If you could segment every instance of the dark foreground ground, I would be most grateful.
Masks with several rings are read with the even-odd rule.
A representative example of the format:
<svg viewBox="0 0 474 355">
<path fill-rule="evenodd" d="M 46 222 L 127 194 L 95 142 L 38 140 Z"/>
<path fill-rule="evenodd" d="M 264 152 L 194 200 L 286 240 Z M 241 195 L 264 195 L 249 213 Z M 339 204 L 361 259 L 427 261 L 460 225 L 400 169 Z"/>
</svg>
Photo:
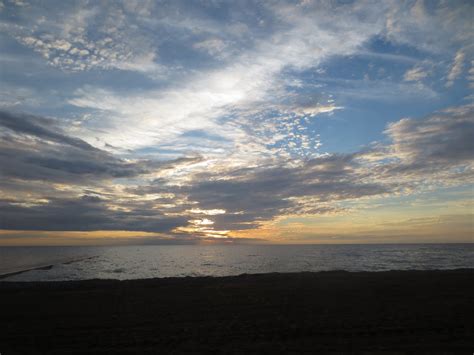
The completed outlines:
<svg viewBox="0 0 474 355">
<path fill-rule="evenodd" d="M 181 278 L 123 281 L 94 280 L 90 281 L 41 283 L 0 283 L 0 354 L 5 355 L 15 354 L 136 353 L 156 353 L 167 354 L 189 352 L 214 353 L 323 353 L 327 352 L 356 353 L 418 354 L 451 353 L 472 354 L 474 350 L 474 270 L 457 270 L 453 271 L 418 271 L 367 273 L 334 272 L 248 275 L 218 278 Z"/>
</svg>

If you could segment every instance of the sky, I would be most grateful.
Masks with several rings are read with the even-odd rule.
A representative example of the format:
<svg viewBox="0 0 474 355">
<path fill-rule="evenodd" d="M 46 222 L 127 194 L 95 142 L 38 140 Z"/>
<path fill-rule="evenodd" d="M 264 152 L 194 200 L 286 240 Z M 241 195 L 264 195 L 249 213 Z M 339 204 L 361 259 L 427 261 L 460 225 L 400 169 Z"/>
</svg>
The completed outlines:
<svg viewBox="0 0 474 355">
<path fill-rule="evenodd" d="M 217 1 L 54 1 L 0 0 L 0 245 L 166 244 L 173 243 L 411 243 L 474 242 L 474 159 L 474 3 L 470 1 Z"/>
</svg>

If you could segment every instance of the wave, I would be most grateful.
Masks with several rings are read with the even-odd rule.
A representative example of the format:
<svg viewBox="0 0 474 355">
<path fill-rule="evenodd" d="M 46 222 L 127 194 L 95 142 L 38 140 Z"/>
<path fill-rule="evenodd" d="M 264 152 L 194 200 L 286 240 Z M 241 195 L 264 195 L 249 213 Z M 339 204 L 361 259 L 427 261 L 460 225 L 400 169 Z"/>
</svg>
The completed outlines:
<svg viewBox="0 0 474 355">
<path fill-rule="evenodd" d="M 0 275 L 0 279 L 3 279 L 16 275 L 31 271 L 40 270 L 46 270 L 44 271 L 50 270 L 56 265 L 58 264 L 67 265 L 77 262 L 92 259 L 98 257 L 96 256 L 92 256 L 90 257 L 76 258 L 66 261 L 62 262 L 50 263 L 32 266 L 30 266 L 5 273 L 1 273 Z"/>
</svg>

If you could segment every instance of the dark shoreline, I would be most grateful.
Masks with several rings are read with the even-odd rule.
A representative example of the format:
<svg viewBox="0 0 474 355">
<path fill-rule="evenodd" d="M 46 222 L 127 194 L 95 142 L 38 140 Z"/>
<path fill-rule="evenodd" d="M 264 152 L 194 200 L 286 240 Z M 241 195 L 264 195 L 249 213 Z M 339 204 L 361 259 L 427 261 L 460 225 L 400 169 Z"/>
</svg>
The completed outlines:
<svg viewBox="0 0 474 355">
<path fill-rule="evenodd" d="M 400 353 L 473 353 L 474 342 L 474 269 L 429 271 L 348 272 L 338 271 L 312 273 L 261 274 L 220 277 L 199 277 L 129 280 L 99 280 L 44 282 L 0 282 L 0 350 L 1 354 L 125 353 L 177 353 L 190 352 L 213 353 L 291 353 L 358 352 L 383 353 L 389 351 Z"/>
</svg>

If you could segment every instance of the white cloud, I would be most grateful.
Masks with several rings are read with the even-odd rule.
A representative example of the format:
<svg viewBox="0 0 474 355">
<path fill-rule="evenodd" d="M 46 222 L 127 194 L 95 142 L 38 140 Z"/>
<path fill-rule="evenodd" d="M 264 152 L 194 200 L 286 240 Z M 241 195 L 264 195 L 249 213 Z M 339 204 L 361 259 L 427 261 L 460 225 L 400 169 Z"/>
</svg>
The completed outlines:
<svg viewBox="0 0 474 355">
<path fill-rule="evenodd" d="M 10 108 L 21 106 L 35 106 L 41 101 L 38 96 L 38 93 L 28 88 L 12 86 L 9 86 L 7 90 L 0 90 L 0 108 Z"/>
<path fill-rule="evenodd" d="M 21 42 L 41 53 L 50 64 L 65 70 L 116 69 L 136 71 L 155 79 L 169 71 L 178 73 L 173 81 L 147 91 L 116 91 L 87 86 L 79 90 L 67 101 L 73 106 L 85 109 L 93 117 L 74 129 L 91 144 L 106 143 L 125 149 L 152 147 L 204 153 L 210 157 L 228 157 L 251 160 L 280 155 L 287 158 L 290 151 L 303 155 L 320 146 L 319 138 L 312 140 L 313 133 L 305 131 L 305 122 L 296 116 L 310 116 L 334 112 L 342 108 L 340 104 L 311 96 L 325 90 L 314 84 L 312 93 L 301 102 L 291 101 L 285 71 L 312 70 L 334 56 L 362 55 L 384 60 L 395 60 L 401 63 L 412 63 L 415 59 L 401 55 L 368 53 L 366 45 L 373 37 L 388 31 L 389 37 L 400 42 L 414 44 L 419 38 L 412 34 L 430 29 L 452 11 L 438 9 L 432 14 L 426 11 L 422 2 L 417 2 L 407 15 L 397 3 L 375 4 L 369 1 L 354 4 L 310 3 L 297 7 L 282 3 L 262 4 L 266 14 L 253 29 L 247 24 L 238 21 L 222 24 L 210 18 L 172 12 L 154 16 L 152 2 L 142 8 L 135 3 L 102 9 L 98 5 L 80 8 L 59 22 L 38 15 L 37 24 L 30 30 L 24 27 L 16 33 Z M 375 100 L 410 100 L 414 98 L 432 98 L 438 96 L 433 90 L 419 82 L 430 74 L 425 65 L 417 65 L 405 73 L 404 80 L 418 83 L 399 83 L 388 80 L 344 80 L 344 84 L 331 89 L 338 97 Z M 162 41 L 178 41 L 178 45 L 205 51 L 223 61 L 212 69 L 187 68 L 182 64 L 160 62 L 160 33 L 174 33 Z M 237 45 L 239 39 L 249 40 L 246 45 Z M 272 118 L 267 117 L 266 112 L 277 111 Z M 419 48 L 427 49 L 421 41 Z M 430 45 L 429 50 L 438 50 Z"/>
<path fill-rule="evenodd" d="M 224 50 L 226 49 L 227 45 L 224 41 L 218 38 L 211 38 L 194 44 L 193 47 L 197 49 L 205 51 L 211 55 L 212 56 L 220 57 L 224 52 L 225 54 Z"/>
<path fill-rule="evenodd" d="M 404 75 L 404 80 L 407 81 L 420 81 L 428 77 L 429 73 L 427 70 L 421 67 L 417 66 L 416 66 L 411 69 L 408 70 Z"/>
<path fill-rule="evenodd" d="M 149 38 L 143 36 L 137 26 L 131 24 L 134 20 L 133 16 L 140 16 L 140 12 L 127 16 L 121 8 L 112 3 L 101 9 L 98 4 L 93 6 L 83 3 L 67 11 L 58 19 L 57 14 L 45 11 L 37 3 L 25 9 L 24 17 L 30 20 L 25 23 L 20 23 L 13 27 L 9 27 L 5 30 L 21 43 L 37 52 L 53 66 L 63 70 L 74 72 L 93 69 L 114 69 L 148 71 L 152 72 L 160 68 L 150 63 L 156 56 L 156 49 L 152 47 Z M 145 66 L 140 65 L 146 60 Z"/>
<path fill-rule="evenodd" d="M 324 112 L 328 113 L 341 108 L 335 104 L 290 105 L 283 108 L 279 98 L 286 95 L 281 72 L 288 68 L 299 70 L 317 66 L 325 60 L 335 55 L 348 55 L 357 52 L 362 44 L 384 27 L 384 21 L 380 16 L 383 9 L 371 12 L 341 6 L 342 15 L 346 22 L 337 21 L 330 7 L 311 14 L 307 10 L 284 5 L 276 5 L 268 8 L 282 25 L 279 30 L 261 40 L 255 40 L 254 46 L 231 58 L 224 67 L 187 76 L 185 81 L 165 90 L 154 90 L 137 94 L 130 93 L 122 94 L 96 88 L 86 88 L 76 92 L 76 97 L 69 101 L 72 105 L 104 112 L 97 117 L 108 127 L 105 134 L 94 131 L 91 139 L 86 132 L 84 138 L 91 142 L 97 137 L 115 146 L 134 149 L 151 145 L 172 143 L 178 147 L 180 135 L 198 129 L 223 138 L 226 146 L 230 142 L 235 149 L 245 151 L 248 157 L 253 156 L 248 149 L 256 149 L 259 155 L 266 150 L 265 145 L 276 143 L 274 137 L 288 134 L 289 127 L 277 122 L 282 119 L 276 116 L 273 122 L 266 120 L 257 139 L 255 129 L 247 129 L 249 120 L 255 120 L 267 110 L 275 108 L 289 114 L 293 112 L 298 115 L 316 115 Z M 224 44 L 217 40 L 205 40 L 194 45 L 207 50 L 226 51 Z M 302 132 L 282 144 L 310 146 Z M 237 119 L 229 119 L 224 123 L 221 117 L 237 115 Z M 359 12 L 364 12 L 365 22 L 358 21 Z M 226 154 L 234 154 L 236 150 L 232 150 Z M 294 121 L 292 128 L 297 127 Z"/>
<path fill-rule="evenodd" d="M 419 49 L 433 53 L 442 54 L 456 49 L 462 47 L 471 45 L 472 41 L 472 18 L 473 6 L 472 2 L 464 2 L 434 1 L 430 2 L 429 10 L 423 0 L 419 0 L 409 3 L 398 1 L 394 1 L 390 3 L 386 18 L 386 33 L 388 38 L 399 43 L 404 43 Z"/>
<path fill-rule="evenodd" d="M 17 6 L 21 7 L 28 6 L 28 3 L 26 1 L 22 0 L 12 0 L 12 3 Z"/>
<path fill-rule="evenodd" d="M 453 85 L 455 80 L 460 76 L 463 70 L 464 61 L 465 55 L 463 51 L 459 50 L 454 57 L 453 62 L 453 63 L 447 77 L 446 87 L 447 86 L 449 87 Z"/>
<path fill-rule="evenodd" d="M 321 104 L 317 104 L 315 105 L 311 105 L 296 107 L 292 109 L 292 111 L 299 115 L 303 115 L 314 116 L 318 115 L 322 113 L 331 113 L 337 110 L 340 110 L 344 108 L 333 104 L 327 104 L 323 105 Z"/>
<path fill-rule="evenodd" d="M 325 82 L 337 84 L 337 87 L 332 87 L 332 93 L 338 97 L 345 97 L 353 99 L 359 99 L 364 100 L 385 102 L 404 101 L 410 101 L 422 99 L 433 99 L 440 95 L 429 87 L 420 82 L 395 82 L 391 80 L 353 80 L 329 79 Z"/>
<path fill-rule="evenodd" d="M 471 66 L 468 72 L 468 80 L 470 88 L 474 88 L 474 60 L 471 61 Z"/>
<path fill-rule="evenodd" d="M 377 145 L 372 151 L 341 155 L 319 154 L 321 142 L 315 123 L 321 114 L 331 114 L 353 103 L 367 105 L 399 104 L 441 97 L 424 80 L 447 62 L 447 57 L 460 48 L 447 77 L 451 83 L 462 75 L 463 63 L 471 63 L 468 79 L 474 86 L 474 66 L 465 29 L 472 21 L 464 3 L 454 9 L 443 2 L 427 8 L 422 1 L 406 3 L 364 0 L 359 2 L 305 2 L 297 7 L 285 2 L 259 3 L 258 12 L 234 2 L 238 11 L 225 11 L 231 17 L 210 15 L 187 4 L 181 8 L 174 1 L 157 9 L 154 1 L 130 1 L 122 3 L 84 3 L 49 14 L 34 4 L 18 9 L 19 24 L 0 23 L 5 32 L 39 54 L 33 57 L 54 67 L 47 70 L 68 83 L 54 91 L 38 92 L 12 86 L 0 93 L 0 104 L 8 107 L 72 113 L 64 125 L 70 136 L 48 132 L 56 141 L 40 143 L 39 138 L 21 137 L 20 142 L 7 143 L 12 153 L 5 163 L 22 179 L 29 175 L 36 185 L 55 178 L 64 185 L 56 184 L 43 191 L 45 196 L 74 193 L 73 199 L 81 195 L 84 182 L 111 195 L 89 194 L 80 198 L 87 207 L 97 202 L 106 205 L 105 214 L 113 212 L 122 222 L 124 214 L 136 213 L 130 226 L 154 230 L 158 225 L 143 225 L 160 214 L 183 217 L 176 225 L 192 224 L 195 232 L 210 234 L 227 227 L 251 228 L 266 220 L 286 214 L 337 213 L 345 209 L 337 202 L 396 193 L 429 183 L 460 184 L 472 179 L 472 149 L 468 144 L 473 136 L 472 109 L 458 107 L 420 119 L 403 119 L 389 125 L 385 132 L 392 143 Z M 362 75 L 357 65 L 332 75 L 342 56 L 342 61 L 370 63 L 366 80 L 358 80 Z M 58 137 L 89 149 L 74 162 L 69 151 L 57 143 Z M 385 34 L 391 42 L 389 46 L 411 54 L 380 53 L 377 47 Z M 66 200 L 52 203 L 51 217 L 62 210 Z M 99 72 L 108 69 L 134 71 L 125 75 Z M 26 202 L 31 189 L 41 198 L 41 189 L 29 187 L 23 190 Z M 79 136 L 96 147 L 107 149 L 101 153 L 80 141 Z M 188 157 L 167 165 L 156 160 Z M 14 152 L 19 148 L 27 151 L 24 159 Z M 55 100 L 67 102 L 56 111 Z M 32 101 L 32 97 L 40 98 L 43 107 Z M 18 127 L 18 120 L 11 120 L 10 127 Z M 81 86 L 86 81 L 96 86 Z M 419 57 L 432 56 L 426 62 Z M 96 72 L 69 74 L 87 70 Z M 68 73 L 55 72 L 55 67 Z M 204 51 L 214 58 L 203 56 Z"/>
</svg>

